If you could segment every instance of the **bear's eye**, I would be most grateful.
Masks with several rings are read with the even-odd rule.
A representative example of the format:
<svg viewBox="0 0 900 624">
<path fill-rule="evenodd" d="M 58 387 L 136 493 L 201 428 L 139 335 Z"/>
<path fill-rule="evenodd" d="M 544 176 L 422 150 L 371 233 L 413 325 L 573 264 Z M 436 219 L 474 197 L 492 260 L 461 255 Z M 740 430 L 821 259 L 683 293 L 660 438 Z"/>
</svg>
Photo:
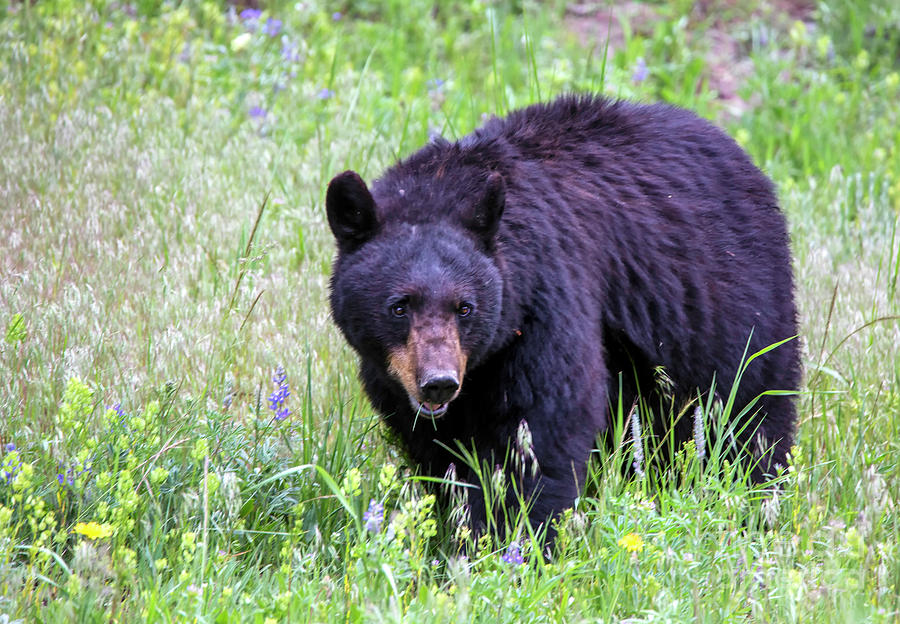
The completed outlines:
<svg viewBox="0 0 900 624">
<path fill-rule="evenodd" d="M 404 318 L 407 314 L 407 305 L 404 303 L 396 303 L 391 306 L 390 310 L 392 315 L 396 318 Z"/>
<path fill-rule="evenodd" d="M 466 317 L 470 315 L 473 309 L 473 305 L 467 302 L 463 302 L 458 305 L 457 309 L 457 313 L 459 317 Z"/>
</svg>

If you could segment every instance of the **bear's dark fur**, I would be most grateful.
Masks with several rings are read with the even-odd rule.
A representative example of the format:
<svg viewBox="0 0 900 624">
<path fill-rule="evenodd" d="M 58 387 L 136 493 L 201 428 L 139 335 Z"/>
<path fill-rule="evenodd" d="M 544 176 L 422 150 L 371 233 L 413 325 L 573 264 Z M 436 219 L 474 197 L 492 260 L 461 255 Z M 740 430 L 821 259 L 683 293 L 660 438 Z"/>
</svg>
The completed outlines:
<svg viewBox="0 0 900 624">
<path fill-rule="evenodd" d="M 726 397 L 749 342 L 749 354 L 797 334 L 788 233 L 771 183 L 727 135 L 692 113 L 666 105 L 643 105 L 573 94 L 496 118 L 454 144 L 438 139 L 391 168 L 368 189 L 357 173 L 346 171 L 330 181 L 326 213 L 339 247 L 330 289 L 333 318 L 361 359 L 361 379 L 373 405 L 402 439 L 411 457 L 430 475 L 444 476 L 459 441 L 490 461 L 502 461 L 523 418 L 530 427 L 539 472 L 524 474 L 525 495 L 534 495 L 530 518 L 536 524 L 572 505 L 584 482 L 589 455 L 597 439 L 611 430 L 611 410 L 620 402 L 628 412 L 641 389 L 647 396 L 659 390 L 654 378 L 662 366 L 671 382 L 662 394 L 677 410 L 714 386 Z M 743 437 L 756 450 L 753 477 L 758 481 L 784 460 L 794 437 L 795 409 L 788 395 L 764 395 L 753 406 Z M 791 340 L 751 362 L 740 382 L 733 416 L 767 390 L 797 390 L 801 373 L 797 340 Z M 674 426 L 675 445 L 691 438 L 689 416 Z M 473 521 L 484 523 L 484 499 L 471 497 Z"/>
</svg>

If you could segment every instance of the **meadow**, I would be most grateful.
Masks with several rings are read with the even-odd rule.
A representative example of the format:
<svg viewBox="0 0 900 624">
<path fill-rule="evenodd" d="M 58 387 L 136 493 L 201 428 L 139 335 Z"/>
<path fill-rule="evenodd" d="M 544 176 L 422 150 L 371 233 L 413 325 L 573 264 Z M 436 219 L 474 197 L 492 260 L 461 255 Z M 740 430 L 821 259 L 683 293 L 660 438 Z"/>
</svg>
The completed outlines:
<svg viewBox="0 0 900 624">
<path fill-rule="evenodd" d="M 900 7 L 894 0 L 798 0 L 594 3 L 520 0 L 272 2 L 255 12 L 212 1 L 55 1 L 0 3 L 0 622 L 678 622 L 897 622 L 900 616 Z M 500 541 L 472 538 L 434 498 L 387 439 L 356 378 L 356 359 L 331 322 L 326 298 L 334 245 L 325 219 L 324 190 L 331 176 L 349 167 L 370 178 L 436 134 L 459 138 L 490 116 L 569 90 L 687 106 L 725 128 L 776 183 L 792 234 L 805 370 L 797 443 L 776 495 L 765 497 L 713 458 L 703 463 L 689 443 L 663 478 L 625 479 L 620 465 L 632 461 L 632 448 L 597 455 L 586 493 L 560 521 L 556 553 L 544 559 L 525 528 Z"/>
</svg>

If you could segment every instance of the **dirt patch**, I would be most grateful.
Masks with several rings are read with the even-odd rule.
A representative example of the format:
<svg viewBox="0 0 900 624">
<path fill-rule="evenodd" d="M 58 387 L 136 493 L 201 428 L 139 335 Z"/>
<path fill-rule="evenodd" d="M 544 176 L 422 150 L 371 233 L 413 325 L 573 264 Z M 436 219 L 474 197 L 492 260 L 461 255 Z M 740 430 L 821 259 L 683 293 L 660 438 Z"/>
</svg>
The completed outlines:
<svg viewBox="0 0 900 624">
<path fill-rule="evenodd" d="M 753 70 L 753 62 L 750 55 L 753 24 L 764 24 L 769 31 L 786 32 L 794 21 L 812 22 L 815 10 L 815 0 L 771 0 L 759 3 L 742 0 L 698 0 L 684 17 L 688 18 L 687 35 L 693 48 L 705 51 L 705 77 L 710 89 L 714 90 L 728 115 L 739 116 L 752 105 L 739 95 L 739 89 Z M 626 2 L 614 5 L 596 3 L 572 3 L 566 6 L 565 23 L 569 31 L 575 34 L 583 46 L 600 57 L 608 44 L 608 59 L 626 46 L 626 33 L 648 37 L 652 36 L 657 25 L 664 21 L 682 18 L 664 5 L 647 4 L 640 2 Z"/>
</svg>

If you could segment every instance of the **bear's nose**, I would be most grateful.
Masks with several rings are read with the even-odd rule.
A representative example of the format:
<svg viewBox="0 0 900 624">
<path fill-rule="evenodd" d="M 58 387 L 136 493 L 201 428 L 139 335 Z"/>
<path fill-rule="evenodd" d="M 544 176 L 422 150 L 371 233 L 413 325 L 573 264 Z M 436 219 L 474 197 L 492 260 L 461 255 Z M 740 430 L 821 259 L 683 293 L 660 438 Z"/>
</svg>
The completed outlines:
<svg viewBox="0 0 900 624">
<path fill-rule="evenodd" d="M 450 400 L 459 387 L 459 383 L 454 375 L 442 373 L 429 378 L 421 385 L 420 389 L 425 402 L 437 404 L 443 404 Z"/>
</svg>

